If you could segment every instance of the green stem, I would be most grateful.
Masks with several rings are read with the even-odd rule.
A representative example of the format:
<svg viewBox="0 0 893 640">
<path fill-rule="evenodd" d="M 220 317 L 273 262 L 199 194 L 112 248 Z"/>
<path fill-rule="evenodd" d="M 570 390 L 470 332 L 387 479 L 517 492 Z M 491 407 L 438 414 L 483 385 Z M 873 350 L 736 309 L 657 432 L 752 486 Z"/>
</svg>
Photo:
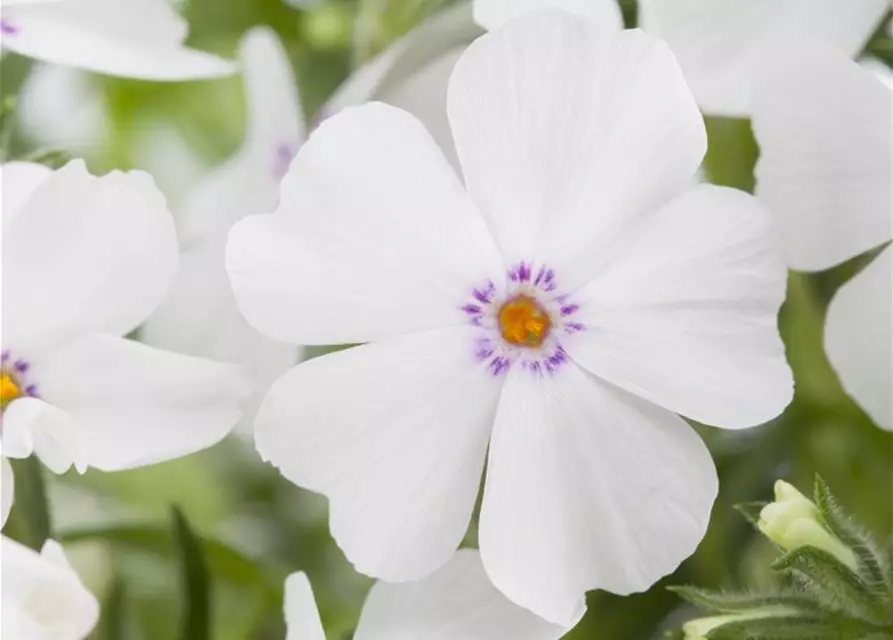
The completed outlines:
<svg viewBox="0 0 893 640">
<path fill-rule="evenodd" d="M 14 509 L 19 519 L 19 529 L 21 542 L 34 549 L 39 550 L 47 539 L 51 538 L 53 533 L 48 501 L 41 463 L 34 455 L 20 460 L 11 460 L 15 481 L 15 504 Z"/>
</svg>

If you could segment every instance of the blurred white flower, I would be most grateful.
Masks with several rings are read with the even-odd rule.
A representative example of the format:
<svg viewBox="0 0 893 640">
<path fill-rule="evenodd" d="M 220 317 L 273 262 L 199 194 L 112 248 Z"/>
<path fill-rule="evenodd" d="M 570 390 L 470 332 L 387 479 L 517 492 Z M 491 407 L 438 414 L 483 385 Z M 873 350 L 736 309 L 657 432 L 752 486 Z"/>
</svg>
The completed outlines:
<svg viewBox="0 0 893 640">
<path fill-rule="evenodd" d="M 0 536 L 3 566 L 2 577 L 2 637 L 18 640 L 82 640 L 88 636 L 98 621 L 99 605 L 95 597 L 86 588 L 68 562 L 60 544 L 48 539 L 39 553 L 4 536 Z"/>
<path fill-rule="evenodd" d="M 354 640 L 491 640 L 502 638 L 517 640 L 559 640 L 575 623 L 562 627 L 549 623 L 506 599 L 489 581 L 478 552 L 468 549 L 458 551 L 447 564 L 422 580 L 398 584 L 378 582 L 373 586 L 363 607 L 357 628 L 353 636 Z M 310 584 L 304 573 L 294 573 L 287 578 L 285 592 L 286 640 L 326 640 Z"/>
<path fill-rule="evenodd" d="M 246 408 L 246 416 L 251 416 L 271 383 L 298 361 L 298 349 L 260 334 L 245 321 L 238 310 L 224 269 L 224 257 L 227 234 L 233 223 L 250 214 L 270 212 L 278 206 L 280 181 L 305 137 L 304 119 L 297 90 L 289 61 L 275 33 L 266 28 L 255 28 L 243 37 L 239 54 L 243 67 L 248 116 L 246 138 L 241 150 L 221 166 L 206 174 L 185 197 L 176 217 L 183 252 L 180 269 L 172 289 L 141 330 L 141 337 L 146 343 L 180 352 L 248 366 L 252 373 L 255 391 Z"/>
<path fill-rule="evenodd" d="M 3 165 L 3 298 L 2 321 L 2 455 L 18 458 L 34 454 L 55 473 L 62 473 L 73 464 L 82 473 L 88 466 L 106 470 L 126 469 L 174 458 L 208 447 L 220 440 L 239 419 L 238 405 L 248 390 L 238 367 L 161 351 L 122 337 L 138 326 L 164 296 L 177 268 L 177 247 L 173 222 L 161 194 L 146 173 L 134 172 L 92 177 L 78 160 L 57 171 L 26 162 Z"/>
<path fill-rule="evenodd" d="M 332 535 L 359 571 L 391 581 L 417 580 L 446 563 L 466 533 L 489 450 L 479 536 L 483 562 L 493 583 L 513 601 L 560 625 L 579 616 L 587 588 L 626 593 L 646 589 L 693 551 L 705 531 L 717 484 L 713 462 L 699 437 L 676 413 L 710 424 L 742 429 L 780 414 L 791 398 L 792 384 L 775 321 L 787 280 L 768 215 L 751 196 L 732 190 L 691 184 L 707 146 L 703 121 L 672 54 L 663 44 L 637 31 L 594 37 L 594 27 L 561 11 L 518 19 L 474 42 L 459 61 L 449 83 L 448 110 L 467 191 L 420 122 L 400 109 L 377 103 L 349 109 L 321 124 L 292 164 L 277 213 L 244 219 L 230 233 L 226 264 L 241 310 L 251 324 L 274 338 L 300 344 L 371 343 L 303 363 L 275 383 L 256 417 L 257 450 L 294 483 L 329 496 Z"/>
<path fill-rule="evenodd" d="M 809 271 L 823 270 L 889 242 L 893 236 L 893 148 L 889 139 L 893 126 L 893 91 L 889 85 L 839 52 L 809 38 L 775 40 L 766 64 L 760 65 L 755 76 L 753 126 L 761 153 L 756 169 L 757 195 L 766 202 L 780 225 L 787 262 L 793 269 Z M 841 287 L 829 306 L 825 334 L 826 351 L 846 390 L 879 426 L 893 431 L 893 407 L 891 403 L 893 334 L 893 250 L 888 246 L 860 273 Z"/>
<path fill-rule="evenodd" d="M 5 524 L 8 518 L 14 498 L 14 478 L 11 466 L 7 458 L 0 453 L 0 529 Z"/>
<path fill-rule="evenodd" d="M 690 87 L 703 111 L 712 115 L 746 117 L 751 113 L 750 97 L 753 74 L 768 42 L 775 37 L 787 38 L 799 33 L 817 38 L 853 57 L 860 52 L 890 6 L 889 0 L 639 0 L 639 25 L 649 33 L 665 39 L 677 57 Z"/>
<path fill-rule="evenodd" d="M 234 64 L 211 54 L 183 46 L 189 26 L 165 0 L 5 0 L 0 25 L 3 49 L 43 61 L 109 75 L 157 81 L 176 81 L 225 76 L 237 71 Z"/>
</svg>

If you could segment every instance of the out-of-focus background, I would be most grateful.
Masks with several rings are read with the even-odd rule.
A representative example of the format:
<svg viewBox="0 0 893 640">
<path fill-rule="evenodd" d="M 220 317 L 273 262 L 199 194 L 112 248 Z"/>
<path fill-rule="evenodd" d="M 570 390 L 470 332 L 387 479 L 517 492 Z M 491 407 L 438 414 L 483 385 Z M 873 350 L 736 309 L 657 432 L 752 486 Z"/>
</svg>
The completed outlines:
<svg viewBox="0 0 893 640">
<path fill-rule="evenodd" d="M 203 453 L 132 472 L 46 475 L 56 537 L 63 540 L 75 566 L 103 603 L 103 618 L 93 637 L 100 639 L 166 640 L 178 637 L 182 602 L 179 570 L 169 533 L 170 505 L 177 504 L 204 539 L 212 578 L 214 639 L 284 638 L 281 604 L 283 577 L 299 568 L 309 573 L 330 639 L 348 637 L 372 580 L 356 574 L 328 534 L 326 500 L 293 486 L 257 457 L 246 431 Z M 780 476 L 808 491 L 816 471 L 822 474 L 845 506 L 883 541 L 893 536 L 893 434 L 878 430 L 845 393 L 825 357 L 821 339 L 825 308 L 836 289 L 860 267 L 857 260 L 817 275 L 792 274 L 780 323 L 797 380 L 796 400 L 784 415 L 772 424 L 739 433 L 699 427 L 718 465 L 722 488 L 709 532 L 698 551 L 677 572 L 643 594 L 623 597 L 593 591 L 585 619 L 568 638 L 598 640 L 656 639 L 691 613 L 665 585 L 685 583 L 709 586 L 760 584 L 767 580 L 774 551 L 732 508 L 736 502 L 771 499 L 771 484 Z M 85 157 L 94 172 L 148 165 L 166 190 L 184 188 L 204 170 L 228 158 L 241 144 L 246 116 L 241 78 L 170 84 L 130 81 L 77 73 L 57 83 L 78 99 L 32 105 L 22 91 L 30 74 L 48 74 L 44 66 L 7 53 L 2 60 L 3 133 L 7 158 L 54 157 L 53 137 Z M 240 38 L 253 25 L 267 25 L 277 32 L 291 60 L 307 119 L 312 122 L 333 92 L 355 70 L 427 17 L 457 3 L 440 0 L 183 0 L 176 5 L 191 25 L 189 44 L 233 58 Z M 710 145 L 703 176 L 711 182 L 753 190 L 753 165 L 759 153 L 747 120 L 707 119 Z M 16 538 L 28 535 L 20 500 L 4 533 Z M 882 29 L 867 47 L 879 58 L 891 61 L 890 41 Z M 628 27 L 636 24 L 636 2 L 621 2 Z M 465 544 L 476 546 L 474 525 Z"/>
</svg>

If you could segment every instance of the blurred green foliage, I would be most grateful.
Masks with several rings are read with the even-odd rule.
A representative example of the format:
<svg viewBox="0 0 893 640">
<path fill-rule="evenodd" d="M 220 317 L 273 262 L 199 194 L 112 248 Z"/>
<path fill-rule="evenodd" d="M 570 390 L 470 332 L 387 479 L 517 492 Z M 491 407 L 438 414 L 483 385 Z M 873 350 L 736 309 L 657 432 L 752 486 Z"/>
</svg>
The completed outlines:
<svg viewBox="0 0 893 640">
<path fill-rule="evenodd" d="M 291 570 L 308 572 L 330 637 L 337 640 L 353 628 L 371 580 L 356 574 L 328 535 L 326 500 L 291 485 L 259 460 L 248 439 L 236 436 L 214 449 L 180 460 L 130 472 L 47 477 L 56 534 L 66 541 L 74 562 L 104 604 L 103 618 L 93 637 L 97 640 L 166 640 L 177 637 L 181 608 L 177 543 L 169 528 L 170 505 L 178 505 L 200 545 L 209 574 L 212 607 L 211 636 L 214 640 L 283 639 L 282 581 Z M 572 640 L 649 640 L 658 638 L 692 611 L 665 586 L 685 583 L 711 587 L 766 581 L 772 550 L 731 507 L 738 502 L 770 499 L 773 481 L 780 477 L 804 487 L 820 471 L 847 509 L 881 539 L 893 537 L 893 435 L 878 430 L 843 391 L 822 350 L 822 329 L 828 302 L 835 292 L 861 266 L 858 260 L 818 275 L 792 274 L 780 324 L 797 381 L 795 402 L 779 420 L 759 428 L 738 433 L 698 427 L 715 457 L 722 486 L 708 533 L 696 554 L 675 573 L 645 593 L 627 597 L 591 592 L 588 615 L 568 637 Z M 355 67 L 379 51 L 447 0 L 334 0 L 288 4 L 280 0 L 190 0 L 181 6 L 191 25 L 191 44 L 231 57 L 242 34 L 253 25 L 268 24 L 279 34 L 293 63 L 308 120 Z M 213 82 L 156 84 L 95 77 L 112 117 L 113 136 L 94 170 L 131 167 L 134 137 L 146 121 L 161 120 L 174 127 L 207 163 L 219 162 L 239 146 L 245 117 L 239 77 Z M 751 191 L 758 149 L 747 121 L 707 119 L 710 148 L 703 170 L 710 181 Z M 3 104 L 12 104 L 31 63 L 9 54 L 1 62 Z M 28 541 L 39 514 L 27 513 L 20 497 L 6 533 Z M 25 157 L 32 152 L 4 110 L 3 135 L 10 136 L 11 157 Z M 880 32 L 869 48 L 890 62 L 891 41 Z M 635 2 L 623 2 L 626 25 L 635 24 Z M 474 525 L 467 542 L 474 543 Z"/>
</svg>

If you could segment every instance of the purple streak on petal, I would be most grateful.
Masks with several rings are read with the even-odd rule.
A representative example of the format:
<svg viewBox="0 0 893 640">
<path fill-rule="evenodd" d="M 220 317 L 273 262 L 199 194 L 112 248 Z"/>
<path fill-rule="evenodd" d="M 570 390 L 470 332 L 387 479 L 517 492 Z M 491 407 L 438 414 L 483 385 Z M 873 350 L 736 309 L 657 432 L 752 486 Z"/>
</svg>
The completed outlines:
<svg viewBox="0 0 893 640">
<path fill-rule="evenodd" d="M 520 281 L 525 282 L 529 281 L 531 277 L 531 267 L 522 261 L 519 267 L 519 277 Z"/>
<path fill-rule="evenodd" d="M 495 293 L 495 286 L 493 282 L 488 282 L 487 288 L 483 289 L 473 289 L 473 295 L 481 304 L 490 304 Z"/>
<path fill-rule="evenodd" d="M 26 395 L 33 397 L 39 397 L 38 390 L 36 385 L 28 385 L 24 390 Z"/>
<path fill-rule="evenodd" d="M 14 369 L 17 373 L 24 374 L 29 370 L 30 366 L 28 362 L 23 360 L 17 360 L 14 364 Z"/>
<path fill-rule="evenodd" d="M 273 176 L 277 181 L 281 181 L 287 173 L 292 161 L 297 153 L 298 149 L 300 145 L 295 142 L 282 142 L 275 148 L 275 157 L 272 170 Z"/>
<path fill-rule="evenodd" d="M 2 353 L 2 362 L 6 362 L 9 360 L 10 356 L 10 351 L 8 350 L 3 350 Z"/>
<path fill-rule="evenodd" d="M 482 313 L 482 309 L 479 306 L 471 304 L 467 304 L 461 308 L 466 314 L 471 315 L 479 315 Z"/>
<path fill-rule="evenodd" d="M 19 33 L 19 28 L 11 23 L 6 19 L 0 19 L 0 32 L 4 35 L 15 35 Z"/>
<path fill-rule="evenodd" d="M 492 359 L 490 366 L 492 374 L 495 376 L 501 375 L 507 371 L 510 365 L 509 360 L 504 357 L 500 356 Z"/>
<path fill-rule="evenodd" d="M 569 304 L 561 308 L 561 315 L 564 316 L 572 315 L 578 311 L 580 307 L 576 304 Z"/>
<path fill-rule="evenodd" d="M 575 333 L 581 331 L 585 329 L 585 325 L 581 323 L 575 322 L 565 323 L 565 329 L 566 333 Z"/>
</svg>

